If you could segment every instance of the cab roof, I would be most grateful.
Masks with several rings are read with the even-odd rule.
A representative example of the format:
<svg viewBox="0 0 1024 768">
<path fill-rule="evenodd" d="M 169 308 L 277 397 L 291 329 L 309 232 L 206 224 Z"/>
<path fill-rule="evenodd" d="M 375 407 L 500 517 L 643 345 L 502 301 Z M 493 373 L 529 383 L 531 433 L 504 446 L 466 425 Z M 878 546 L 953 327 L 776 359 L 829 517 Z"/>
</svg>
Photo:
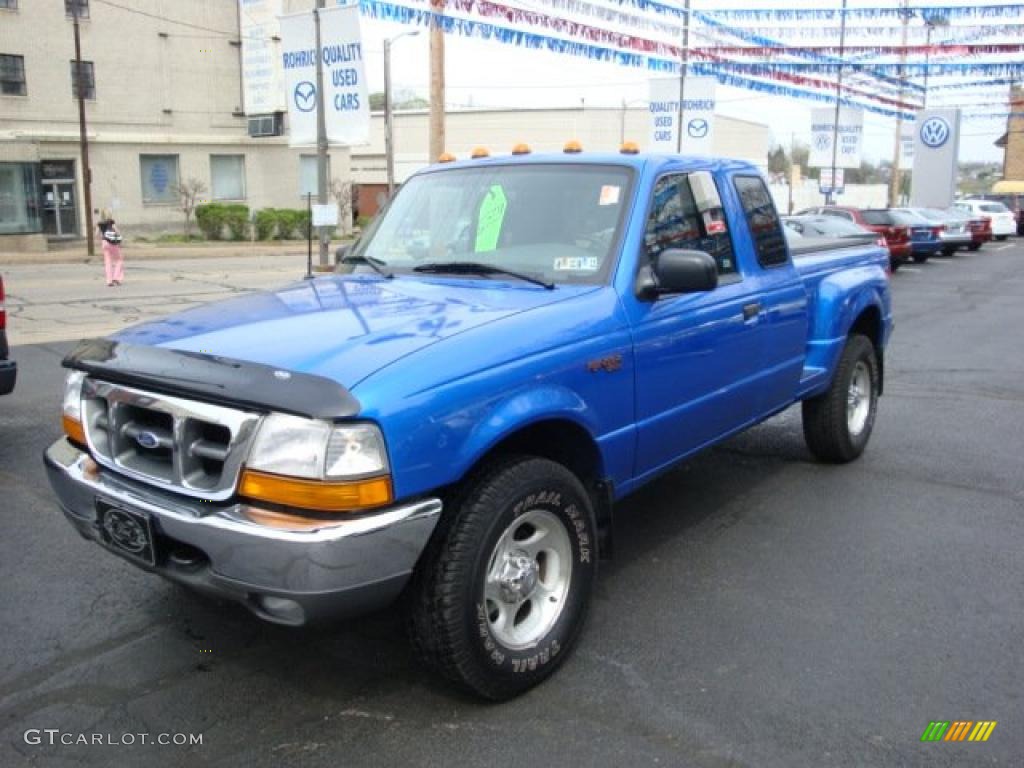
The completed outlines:
<svg viewBox="0 0 1024 768">
<path fill-rule="evenodd" d="M 576 153 L 557 152 L 497 155 L 481 158 L 468 158 L 442 163 L 438 162 L 418 171 L 415 175 L 448 170 L 492 166 L 553 164 L 572 165 L 614 165 L 633 168 L 640 172 L 647 170 L 657 171 L 668 165 L 675 169 L 691 171 L 704 170 L 713 172 L 742 171 L 760 173 L 756 166 L 745 161 L 722 158 L 653 153 L 628 154 L 617 152 L 591 152 L 583 151 Z"/>
</svg>

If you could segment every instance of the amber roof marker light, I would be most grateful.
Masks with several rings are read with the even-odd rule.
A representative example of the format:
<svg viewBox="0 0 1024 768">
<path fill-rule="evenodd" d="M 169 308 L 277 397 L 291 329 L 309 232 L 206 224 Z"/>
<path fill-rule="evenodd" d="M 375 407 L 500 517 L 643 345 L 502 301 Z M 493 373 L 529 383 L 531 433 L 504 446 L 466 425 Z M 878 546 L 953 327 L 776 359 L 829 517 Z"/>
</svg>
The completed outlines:
<svg viewBox="0 0 1024 768">
<path fill-rule="evenodd" d="M 581 143 L 577 140 L 574 139 L 567 142 L 566 143 L 563 148 L 563 152 L 569 154 L 577 154 L 582 152 L 582 147 Z"/>
<path fill-rule="evenodd" d="M 456 161 L 457 157 L 453 154 L 448 152 L 444 152 L 438 157 L 437 162 L 442 163 L 448 163 Z"/>
<path fill-rule="evenodd" d="M 512 150 L 512 155 L 526 155 L 530 154 L 532 150 L 528 144 L 522 143 L 517 143 Z"/>
<path fill-rule="evenodd" d="M 473 149 L 471 153 L 471 159 L 481 159 L 486 158 L 490 156 L 490 152 L 487 148 L 478 146 Z"/>
<path fill-rule="evenodd" d="M 634 155 L 639 153 L 639 148 L 636 142 L 632 141 L 624 141 L 620 147 L 620 153 L 625 154 Z"/>
</svg>

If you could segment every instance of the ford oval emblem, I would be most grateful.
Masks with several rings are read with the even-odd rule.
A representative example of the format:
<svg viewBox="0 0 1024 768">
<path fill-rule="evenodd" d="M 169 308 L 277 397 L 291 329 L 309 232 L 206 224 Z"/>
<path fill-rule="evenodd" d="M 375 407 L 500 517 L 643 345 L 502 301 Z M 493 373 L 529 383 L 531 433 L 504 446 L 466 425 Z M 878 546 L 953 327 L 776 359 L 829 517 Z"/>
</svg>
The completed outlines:
<svg viewBox="0 0 1024 768">
<path fill-rule="evenodd" d="M 142 447 L 148 449 L 155 449 L 159 447 L 160 443 L 158 436 L 152 432 L 147 431 L 143 431 L 138 433 L 135 437 L 136 442 Z"/>
</svg>

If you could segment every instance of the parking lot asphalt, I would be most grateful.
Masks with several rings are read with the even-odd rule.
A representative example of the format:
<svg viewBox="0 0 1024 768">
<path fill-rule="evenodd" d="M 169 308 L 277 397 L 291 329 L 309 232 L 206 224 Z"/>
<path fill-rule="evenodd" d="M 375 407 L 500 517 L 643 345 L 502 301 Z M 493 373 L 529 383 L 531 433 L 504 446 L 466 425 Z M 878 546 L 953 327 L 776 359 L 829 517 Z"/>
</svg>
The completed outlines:
<svg viewBox="0 0 1024 768">
<path fill-rule="evenodd" d="M 346 624 L 297 630 L 266 625 L 235 606 L 211 602 L 145 573 L 81 540 L 62 519 L 44 477 L 39 453 L 59 433 L 60 359 L 69 343 L 15 347 L 21 371 L 16 393 L 0 400 L 0 766 L 38 765 L 457 766 L 887 766 L 1020 765 L 1024 750 L 1024 336 L 1024 242 L 1017 240 L 902 270 L 893 278 L 896 330 L 887 361 L 887 383 L 872 441 L 862 460 L 842 468 L 816 464 L 805 449 L 796 408 L 694 459 L 632 497 L 617 509 L 615 559 L 603 567 L 590 621 L 577 650 L 554 679 L 512 703 L 485 706 L 454 693 L 416 665 L 395 616 L 387 612 Z M 202 745 L 59 745 L 25 743 L 28 729 L 94 734 L 121 741 L 125 734 L 202 734 Z M 987 743 L 921 743 L 921 734 L 931 720 L 996 720 L 998 724 Z"/>
</svg>

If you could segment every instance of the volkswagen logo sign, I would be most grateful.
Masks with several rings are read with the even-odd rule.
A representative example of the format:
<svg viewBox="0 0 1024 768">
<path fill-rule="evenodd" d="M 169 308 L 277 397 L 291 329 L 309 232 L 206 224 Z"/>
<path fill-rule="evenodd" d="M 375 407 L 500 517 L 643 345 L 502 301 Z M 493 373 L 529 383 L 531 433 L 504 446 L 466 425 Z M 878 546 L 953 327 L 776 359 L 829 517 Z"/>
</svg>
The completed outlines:
<svg viewBox="0 0 1024 768">
<path fill-rule="evenodd" d="M 920 137 L 923 144 L 928 147 L 934 149 L 942 147 L 948 140 L 951 132 L 949 124 L 944 118 L 937 116 L 933 116 L 924 121 L 920 128 Z"/>
<path fill-rule="evenodd" d="M 103 526 L 113 543 L 130 553 L 137 554 L 143 552 L 147 546 L 147 538 L 146 533 L 141 523 L 129 514 L 117 509 L 110 509 L 104 517 Z"/>
<path fill-rule="evenodd" d="M 143 431 L 136 434 L 135 437 L 136 442 L 142 447 L 148 449 L 155 449 L 159 447 L 160 443 L 158 436 L 152 432 L 148 431 Z"/>
</svg>

